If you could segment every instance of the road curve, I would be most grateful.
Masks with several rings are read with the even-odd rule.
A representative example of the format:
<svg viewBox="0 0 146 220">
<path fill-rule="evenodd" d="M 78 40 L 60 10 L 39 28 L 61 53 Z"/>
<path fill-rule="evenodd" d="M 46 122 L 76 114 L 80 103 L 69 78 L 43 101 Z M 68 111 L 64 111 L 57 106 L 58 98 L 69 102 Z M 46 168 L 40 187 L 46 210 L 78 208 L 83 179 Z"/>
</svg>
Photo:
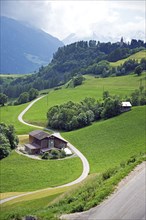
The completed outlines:
<svg viewBox="0 0 146 220">
<path fill-rule="evenodd" d="M 134 175 L 130 174 L 129 177 L 128 182 L 123 184 L 118 190 L 105 201 L 100 205 L 91 209 L 88 211 L 81 213 L 76 213 L 62 216 L 61 219 L 66 220 L 119 220 L 145 220 L 146 218 L 146 209 L 145 205 L 146 201 L 146 164 L 145 162 L 141 164 L 135 169 Z M 135 170 L 138 168 L 139 166 L 139 170 Z"/>
<path fill-rule="evenodd" d="M 57 188 L 61 188 L 65 187 L 72 186 L 79 183 L 85 179 L 88 176 L 90 169 L 88 161 L 83 154 L 70 143 L 68 141 L 68 145 L 71 150 L 81 159 L 83 167 L 83 171 L 80 177 L 77 179 L 71 182 L 60 186 L 54 187 L 51 189 Z M 33 104 L 37 102 L 38 100 L 42 99 L 45 95 L 34 100 L 19 114 L 18 119 L 20 122 L 28 126 L 31 126 L 36 128 L 43 129 L 53 132 L 53 130 L 49 129 L 39 126 L 27 123 L 23 119 L 24 114 L 31 108 Z M 24 196 L 37 193 L 40 192 L 46 191 L 46 189 L 42 189 L 40 190 L 39 190 L 22 194 L 15 196 L 10 197 L 2 200 L 0 200 L 0 204 L 2 204 L 11 200 Z M 60 133 L 56 133 L 52 134 L 54 135 L 63 139 L 64 139 L 61 135 Z M 49 190 L 52 188 L 48 188 Z"/>
</svg>

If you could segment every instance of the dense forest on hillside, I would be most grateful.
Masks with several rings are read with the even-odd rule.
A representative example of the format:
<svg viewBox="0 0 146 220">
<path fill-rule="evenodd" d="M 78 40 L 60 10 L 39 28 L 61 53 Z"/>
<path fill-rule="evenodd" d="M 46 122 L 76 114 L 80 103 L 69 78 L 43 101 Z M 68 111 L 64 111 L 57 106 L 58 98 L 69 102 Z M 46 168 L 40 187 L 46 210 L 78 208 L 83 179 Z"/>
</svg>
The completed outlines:
<svg viewBox="0 0 146 220">
<path fill-rule="evenodd" d="M 9 79 L 9 80 L 2 78 L 0 80 L 1 85 L 0 88 L 1 92 L 5 94 L 10 98 L 14 98 L 18 97 L 22 93 L 28 91 L 33 87 L 34 88 L 40 90 L 51 88 L 64 84 L 74 76 L 82 74 L 93 74 L 97 75 L 101 77 L 107 77 L 113 75 L 123 75 L 127 74 L 131 71 L 135 71 L 133 70 L 140 65 L 136 60 L 125 61 L 124 64 L 117 67 L 111 67 L 109 62 L 114 62 L 124 58 L 126 58 L 135 53 L 146 48 L 146 43 L 140 40 L 132 39 L 130 43 L 124 43 L 121 37 L 121 41 L 116 43 L 110 43 L 112 42 L 105 43 L 97 42 L 93 40 L 76 42 L 66 46 L 60 47 L 57 52 L 53 56 L 52 62 L 45 67 L 42 66 L 36 74 L 15 79 Z M 141 63 L 141 71 L 146 69 L 146 59 L 143 59 Z"/>
</svg>

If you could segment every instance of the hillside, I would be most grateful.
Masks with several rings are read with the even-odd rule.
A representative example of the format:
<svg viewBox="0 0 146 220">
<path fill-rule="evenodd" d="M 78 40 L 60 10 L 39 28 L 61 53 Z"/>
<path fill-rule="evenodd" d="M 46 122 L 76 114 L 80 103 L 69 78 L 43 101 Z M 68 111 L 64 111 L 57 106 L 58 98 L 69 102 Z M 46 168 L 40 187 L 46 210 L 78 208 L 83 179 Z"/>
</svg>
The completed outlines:
<svg viewBox="0 0 146 220">
<path fill-rule="evenodd" d="M 7 83 L 3 80 L 2 82 L 1 91 L 11 98 L 19 97 L 20 93 L 28 91 L 31 87 L 41 90 L 47 89 L 62 85 L 67 82 L 75 76 L 78 75 L 92 74 L 103 78 L 111 76 L 115 76 L 128 75 L 140 64 L 135 60 L 124 62 L 122 66 L 112 67 L 109 63 L 124 59 L 129 60 L 130 55 L 133 55 L 139 52 L 142 58 L 145 58 L 145 52 L 143 52 L 146 46 L 144 42 L 140 40 L 131 40 L 130 44 L 123 43 L 122 46 L 119 42 L 113 43 L 102 43 L 91 40 L 89 42 L 85 41 L 76 42 L 67 46 L 59 47 L 48 66 L 43 66 L 39 69 L 38 73 L 22 78 L 16 79 L 9 83 Z M 144 71 L 146 68 L 146 58 L 139 62 Z"/>
<path fill-rule="evenodd" d="M 53 53 L 59 48 L 57 47 L 63 46 L 63 43 L 56 38 L 42 31 L 43 30 L 36 29 L 32 27 L 24 25 L 24 24 L 12 19 L 5 17 L 0 17 L 1 35 L 1 47 L 0 51 L 1 55 L 1 60 L 0 73 L 5 73 L 3 74 L 10 73 L 22 73 L 20 74 L 33 72 L 37 70 L 42 66 L 40 65 L 47 65 L 50 61 L 52 59 Z"/>
<path fill-rule="evenodd" d="M 40 124 L 46 127 L 47 119 L 46 115 L 49 108 L 53 106 L 58 104 L 59 105 L 64 103 L 68 101 L 78 102 L 82 100 L 86 97 L 92 97 L 96 99 L 101 100 L 102 98 L 103 91 L 108 91 L 112 95 L 118 95 L 122 98 L 124 99 L 126 95 L 129 96 L 134 90 L 139 88 L 140 82 L 141 81 L 143 86 L 145 86 L 145 73 L 141 75 L 143 76 L 137 77 L 134 75 L 121 76 L 117 77 L 99 78 L 95 78 L 94 76 L 90 76 L 90 75 L 85 76 L 86 79 L 82 85 L 74 88 L 67 88 L 63 87 L 62 89 L 58 90 L 50 91 L 49 94 L 38 102 L 34 104 L 32 108 L 24 115 L 24 119 L 29 122 L 35 124 Z"/>
<path fill-rule="evenodd" d="M 139 88 L 140 82 L 142 82 L 143 87 L 145 84 L 145 72 L 140 77 L 136 77 L 134 74 L 125 76 L 114 77 L 102 78 L 96 78 L 90 75 L 85 76 L 86 79 L 82 85 L 74 88 L 66 88 L 66 86 L 63 86 L 62 89 L 57 90 L 43 91 L 46 92 L 50 92 L 44 98 L 35 103 L 32 107 L 24 116 L 24 120 L 37 125 L 46 126 L 47 120 L 46 114 L 49 108 L 57 104 L 61 104 L 71 100 L 75 102 L 78 102 L 82 100 L 86 97 L 92 97 L 97 100 L 102 98 L 103 91 L 109 91 L 111 95 L 117 94 L 124 99 L 125 95 L 129 96 L 135 89 Z M 15 106 L 7 106 L 1 107 L 1 121 L 5 123 L 10 123 L 15 124 L 15 129 L 16 127 L 17 134 L 26 134 L 34 129 L 22 124 L 16 119 L 20 113 L 29 103 L 21 105 Z"/>
<path fill-rule="evenodd" d="M 93 173 L 97 173 L 102 172 L 111 167 L 115 167 L 121 162 L 127 160 L 131 156 L 136 155 L 141 152 L 145 152 L 145 117 L 146 105 L 141 107 L 133 107 L 132 111 L 121 115 L 117 117 L 103 121 L 95 123 L 91 126 L 78 130 L 70 132 L 64 133 L 63 132 L 63 136 L 77 147 L 87 158 L 90 164 L 91 169 L 90 172 Z"/>
<path fill-rule="evenodd" d="M 139 52 L 138 52 L 132 55 L 127 58 L 120 60 L 116 62 L 110 62 L 110 64 L 112 67 L 116 67 L 124 63 L 124 62 L 129 60 L 130 59 L 134 59 L 138 61 L 139 63 L 141 59 L 146 57 L 146 50 L 144 50 Z"/>
</svg>

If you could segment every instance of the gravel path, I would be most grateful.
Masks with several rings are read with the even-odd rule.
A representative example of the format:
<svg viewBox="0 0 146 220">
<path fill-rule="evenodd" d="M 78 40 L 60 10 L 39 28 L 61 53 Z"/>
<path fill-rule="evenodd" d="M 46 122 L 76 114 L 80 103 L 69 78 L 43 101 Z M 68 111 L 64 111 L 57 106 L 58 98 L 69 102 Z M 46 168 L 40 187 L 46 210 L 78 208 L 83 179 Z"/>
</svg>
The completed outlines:
<svg viewBox="0 0 146 220">
<path fill-rule="evenodd" d="M 83 166 L 83 171 L 80 177 L 77 179 L 69 183 L 56 187 L 55 187 L 51 189 L 57 188 L 61 188 L 71 186 L 81 182 L 82 181 L 88 176 L 90 169 L 89 164 L 87 160 L 81 152 L 70 143 L 68 141 L 68 145 L 71 150 L 81 159 Z M 31 124 L 28 123 L 23 120 L 23 117 L 26 112 L 31 108 L 33 104 L 37 102 L 38 100 L 42 99 L 45 95 L 38 98 L 33 101 L 19 114 L 18 119 L 20 122 L 28 126 L 34 127 L 40 129 L 44 129 L 53 132 L 53 136 L 54 135 L 61 138 L 65 140 L 61 135 L 60 133 L 54 133 L 54 131 L 50 129 L 44 128 L 43 127 Z M 8 198 L 1 200 L 0 199 L 0 204 L 2 204 L 11 200 L 27 195 L 34 194 L 40 192 L 46 191 L 46 189 L 41 189 L 43 190 L 39 190 L 22 194 Z M 50 190 L 50 188 L 47 189 Z"/>
</svg>

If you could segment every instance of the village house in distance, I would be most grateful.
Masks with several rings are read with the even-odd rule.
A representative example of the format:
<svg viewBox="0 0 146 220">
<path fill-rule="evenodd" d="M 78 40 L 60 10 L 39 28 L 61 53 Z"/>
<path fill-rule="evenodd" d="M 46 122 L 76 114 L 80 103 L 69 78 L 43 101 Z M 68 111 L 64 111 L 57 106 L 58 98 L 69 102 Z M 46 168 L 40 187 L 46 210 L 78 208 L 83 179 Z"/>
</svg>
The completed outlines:
<svg viewBox="0 0 146 220">
<path fill-rule="evenodd" d="M 36 130 L 29 133 L 29 143 L 24 145 L 25 147 L 25 151 L 29 154 L 39 154 L 43 153 L 48 152 L 55 148 L 56 149 L 65 149 L 67 146 L 67 142 L 64 140 L 60 138 L 59 138 L 52 134 L 50 135 L 47 133 L 41 130 Z"/>
</svg>

